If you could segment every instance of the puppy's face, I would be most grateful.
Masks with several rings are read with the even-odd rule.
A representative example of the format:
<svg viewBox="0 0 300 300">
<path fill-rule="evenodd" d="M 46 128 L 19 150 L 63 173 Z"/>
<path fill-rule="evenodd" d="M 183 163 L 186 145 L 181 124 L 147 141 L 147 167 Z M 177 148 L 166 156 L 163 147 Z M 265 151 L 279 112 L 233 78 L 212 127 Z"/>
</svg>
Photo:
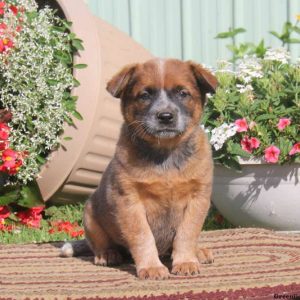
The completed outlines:
<svg viewBox="0 0 300 300">
<path fill-rule="evenodd" d="M 208 71 L 201 66 L 191 62 L 184 62 L 173 59 L 166 60 L 154 59 L 142 64 L 136 64 L 127 66 L 112 78 L 107 85 L 107 89 L 114 97 L 122 99 L 121 106 L 123 115 L 126 123 L 133 129 L 135 134 L 146 140 L 153 138 L 170 139 L 183 135 L 199 124 L 205 99 L 205 94 L 214 92 L 217 84 L 216 78 Z"/>
</svg>

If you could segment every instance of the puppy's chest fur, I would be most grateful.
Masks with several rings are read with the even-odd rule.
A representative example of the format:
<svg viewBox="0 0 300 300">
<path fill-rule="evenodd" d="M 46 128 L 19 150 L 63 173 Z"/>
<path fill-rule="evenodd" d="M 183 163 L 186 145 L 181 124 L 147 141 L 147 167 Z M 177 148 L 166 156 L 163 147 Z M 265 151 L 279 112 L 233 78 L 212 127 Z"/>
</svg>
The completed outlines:
<svg viewBox="0 0 300 300">
<path fill-rule="evenodd" d="M 154 236 L 159 254 L 166 254 L 171 247 L 178 227 L 183 218 L 185 209 L 188 202 L 195 194 L 197 189 L 197 181 L 195 180 L 184 181 L 180 182 L 175 178 L 171 180 L 161 178 L 157 181 L 139 182 L 136 184 L 136 188 L 139 194 L 139 198 L 143 202 L 146 212 L 148 222 Z"/>
</svg>

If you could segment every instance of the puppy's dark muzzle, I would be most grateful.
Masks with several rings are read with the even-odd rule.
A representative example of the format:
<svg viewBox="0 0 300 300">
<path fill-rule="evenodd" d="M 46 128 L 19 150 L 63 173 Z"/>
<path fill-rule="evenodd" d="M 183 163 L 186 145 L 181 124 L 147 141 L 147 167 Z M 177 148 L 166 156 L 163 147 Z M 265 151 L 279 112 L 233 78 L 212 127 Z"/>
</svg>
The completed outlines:
<svg viewBox="0 0 300 300">
<path fill-rule="evenodd" d="M 169 112 L 160 112 L 158 113 L 157 114 L 157 118 L 161 124 L 170 124 L 174 122 L 175 117 L 173 113 Z"/>
</svg>

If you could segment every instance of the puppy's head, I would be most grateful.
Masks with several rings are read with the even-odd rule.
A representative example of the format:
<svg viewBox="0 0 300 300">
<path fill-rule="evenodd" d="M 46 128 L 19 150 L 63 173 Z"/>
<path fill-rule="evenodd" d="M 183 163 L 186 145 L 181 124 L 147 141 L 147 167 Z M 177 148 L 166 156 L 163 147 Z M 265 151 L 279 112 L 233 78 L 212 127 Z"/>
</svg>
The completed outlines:
<svg viewBox="0 0 300 300">
<path fill-rule="evenodd" d="M 146 140 L 155 138 L 166 139 L 172 139 L 189 133 L 193 127 L 198 126 L 202 113 L 206 97 L 206 93 L 213 93 L 217 85 L 217 80 L 211 73 L 200 65 L 189 61 L 185 62 L 173 59 L 164 60 L 160 59 L 154 59 L 142 64 L 135 64 L 126 66 L 109 81 L 107 85 L 107 89 L 115 98 L 121 98 L 121 107 L 124 119 L 128 126 L 134 130 L 135 134 Z"/>
</svg>

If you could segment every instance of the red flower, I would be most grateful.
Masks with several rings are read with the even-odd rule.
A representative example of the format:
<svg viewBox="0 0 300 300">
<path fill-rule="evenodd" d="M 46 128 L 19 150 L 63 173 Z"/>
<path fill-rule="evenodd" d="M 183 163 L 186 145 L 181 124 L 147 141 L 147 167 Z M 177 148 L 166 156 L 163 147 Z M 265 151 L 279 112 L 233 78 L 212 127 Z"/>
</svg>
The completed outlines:
<svg viewBox="0 0 300 300">
<path fill-rule="evenodd" d="M 5 49 L 3 41 L 0 39 L 0 53 L 4 52 Z"/>
<path fill-rule="evenodd" d="M 75 238 L 76 237 L 82 236 L 84 234 L 84 230 L 83 229 L 79 229 L 81 230 L 71 232 L 71 237 Z"/>
<path fill-rule="evenodd" d="M 9 146 L 9 145 L 8 141 L 1 141 L 0 139 L 0 151 L 2 151 L 8 148 Z"/>
<path fill-rule="evenodd" d="M 257 149 L 260 145 L 260 141 L 256 138 L 254 137 L 248 138 L 250 137 L 246 136 L 241 140 L 241 146 L 243 150 L 251 154 L 253 149 Z"/>
<path fill-rule="evenodd" d="M 5 2 L 1 1 L 0 4 L 0 15 L 3 15 L 4 13 Z"/>
<path fill-rule="evenodd" d="M 35 207 L 28 209 L 25 211 L 18 212 L 16 215 L 20 219 L 21 223 L 30 227 L 39 228 L 40 226 L 40 222 L 42 218 L 42 216 L 40 213 L 43 211 L 44 207 L 42 206 L 38 207 Z"/>
<path fill-rule="evenodd" d="M 286 127 L 290 125 L 291 124 L 291 120 L 288 118 L 282 118 L 280 119 L 279 120 L 279 121 L 277 125 L 277 128 L 281 131 L 283 131 L 285 128 Z"/>
<path fill-rule="evenodd" d="M 18 152 L 15 151 L 11 149 L 5 149 L 7 150 L 3 151 L 2 156 L 2 160 L 5 161 L 9 161 L 16 160 L 18 157 Z"/>
<path fill-rule="evenodd" d="M 7 140 L 9 136 L 9 134 L 10 128 L 4 123 L 0 123 L 0 140 Z M 1 49 L 1 46 L 0 48 Z M 1 53 L 1 50 L 0 51 Z"/>
<path fill-rule="evenodd" d="M 18 8 L 16 6 L 12 5 L 8 8 L 14 13 L 12 14 L 17 15 L 18 13 Z"/>
<path fill-rule="evenodd" d="M 292 148 L 289 153 L 289 155 L 293 155 L 297 153 L 300 153 L 300 142 L 299 142 L 295 144 L 294 144 Z"/>
<path fill-rule="evenodd" d="M 265 149 L 265 160 L 270 163 L 276 163 L 278 161 L 280 153 L 280 149 L 273 145 Z"/>
<path fill-rule="evenodd" d="M 248 130 L 248 126 L 247 122 L 245 118 L 241 119 L 237 119 L 235 122 L 236 127 L 237 125 L 237 132 L 246 132 Z"/>
<path fill-rule="evenodd" d="M 10 211 L 8 207 L 6 206 L 0 206 L 0 222 L 8 217 L 9 217 L 10 213 Z"/>
<path fill-rule="evenodd" d="M 54 221 L 56 222 L 51 222 L 51 225 L 54 227 L 48 230 L 49 234 L 52 234 L 58 232 L 64 232 L 68 234 L 73 238 L 81 236 L 84 234 L 84 230 L 83 229 L 79 227 L 77 223 L 72 223 L 68 221 Z"/>
<path fill-rule="evenodd" d="M 7 29 L 7 25 L 4 23 L 0 23 L 0 34 L 2 30 L 3 31 Z"/>
<path fill-rule="evenodd" d="M 0 231 L 12 231 L 13 227 L 12 225 L 6 225 L 0 222 Z"/>
<path fill-rule="evenodd" d="M 5 172 L 11 175 L 12 175 L 16 174 L 19 170 L 23 163 L 23 158 L 22 154 L 11 149 L 5 149 L 2 153 L 2 159 L 3 163 L 0 167 L 0 171 Z"/>
</svg>

